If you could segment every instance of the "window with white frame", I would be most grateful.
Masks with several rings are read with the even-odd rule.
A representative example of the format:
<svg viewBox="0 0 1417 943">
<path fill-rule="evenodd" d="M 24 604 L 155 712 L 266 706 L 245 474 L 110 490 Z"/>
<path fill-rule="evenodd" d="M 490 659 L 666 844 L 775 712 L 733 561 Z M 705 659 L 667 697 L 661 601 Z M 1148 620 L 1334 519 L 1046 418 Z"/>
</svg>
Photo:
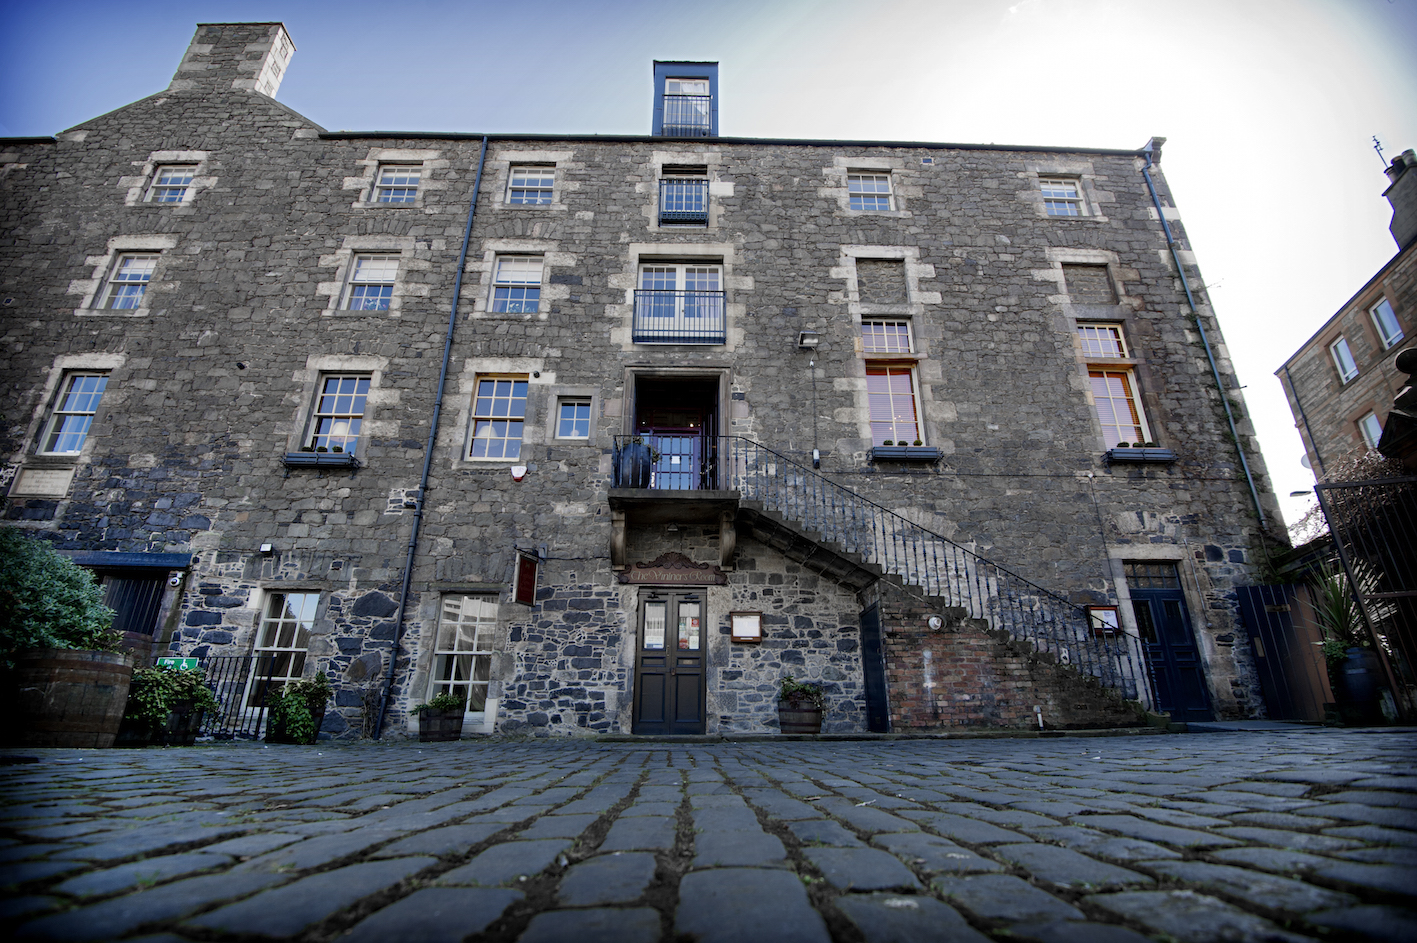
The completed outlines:
<svg viewBox="0 0 1417 943">
<path fill-rule="evenodd" d="M 862 320 L 862 351 L 868 354 L 912 353 L 912 342 L 909 322 L 904 320 Z"/>
<path fill-rule="evenodd" d="M 724 299 L 722 267 L 716 264 L 680 263 L 641 264 L 638 288 L 635 292 L 634 328 L 632 338 L 637 343 L 721 344 L 725 342 Z"/>
<path fill-rule="evenodd" d="M 124 253 L 116 258 L 110 274 L 101 294 L 98 309 L 135 309 L 140 306 L 155 271 L 159 256 L 155 253 Z"/>
<path fill-rule="evenodd" d="M 106 373 L 81 372 L 65 375 L 38 450 L 43 454 L 74 455 L 80 453 L 107 385 L 108 377 Z"/>
<path fill-rule="evenodd" d="M 171 204 L 187 203 L 190 198 L 193 178 L 197 167 L 193 165 L 171 165 L 157 167 L 148 196 L 149 202 Z"/>
<path fill-rule="evenodd" d="M 913 363 L 866 363 L 866 372 L 870 426 L 873 445 L 912 445 L 923 440 L 920 424 Z"/>
<path fill-rule="evenodd" d="M 587 397 L 562 397 L 558 403 L 556 437 L 563 439 L 586 439 L 590 438 L 591 420 L 591 399 Z"/>
<path fill-rule="evenodd" d="M 497 601 L 493 598 L 466 596 L 443 596 L 428 693 L 428 699 L 440 694 L 450 694 L 465 701 L 465 712 L 483 712 L 486 706 L 497 617 Z"/>
<path fill-rule="evenodd" d="M 1040 185 L 1046 214 L 1050 216 L 1069 216 L 1074 217 L 1084 215 L 1082 198 L 1078 180 L 1063 178 L 1040 178 Z"/>
<path fill-rule="evenodd" d="M 1382 435 L 1382 425 L 1378 418 L 1373 412 L 1369 412 L 1358 420 L 1358 425 L 1367 447 L 1371 450 L 1376 449 Z"/>
<path fill-rule="evenodd" d="M 371 377 L 358 375 L 325 375 L 320 378 L 320 386 L 312 413 L 308 445 L 316 451 L 328 451 L 334 453 L 355 453 L 365 413 Z"/>
<path fill-rule="evenodd" d="M 664 90 L 662 133 L 666 136 L 702 137 L 710 135 L 712 130 L 710 81 L 705 78 L 680 78 L 666 77 Z"/>
<path fill-rule="evenodd" d="M 1384 349 L 1390 349 L 1404 338 L 1404 333 L 1388 300 L 1384 298 L 1370 308 L 1370 313 Z"/>
<path fill-rule="evenodd" d="M 384 311 L 390 308 L 400 260 L 399 255 L 375 254 L 355 255 L 351 271 L 345 308 L 349 310 L 363 310 Z"/>
<path fill-rule="evenodd" d="M 893 209 L 892 202 L 891 179 L 889 173 L 847 173 L 848 189 L 848 203 L 850 210 L 887 211 Z"/>
<path fill-rule="evenodd" d="M 264 708 L 279 696 L 285 685 L 303 677 L 307 651 L 320 597 L 319 593 L 307 592 L 271 593 L 257 633 L 253 653 L 254 657 L 247 692 L 246 705 L 250 708 Z"/>
<path fill-rule="evenodd" d="M 539 256 L 510 256 L 496 258 L 493 288 L 490 310 L 499 313 L 534 313 L 538 311 L 543 273 L 543 259 Z"/>
<path fill-rule="evenodd" d="M 1102 429 L 1106 449 L 1113 449 L 1124 443 L 1130 446 L 1137 446 L 1149 439 L 1139 402 L 1132 370 L 1091 367 L 1089 373 L 1095 407 Z"/>
<path fill-rule="evenodd" d="M 1134 372 L 1130 364 L 1109 364 L 1105 361 L 1127 360 L 1130 356 L 1121 325 L 1108 323 L 1079 323 L 1076 328 L 1083 357 L 1088 361 L 1089 379 L 1093 394 L 1094 406 L 1103 434 L 1105 448 L 1112 449 L 1124 443 L 1129 447 L 1148 442 L 1150 435 L 1140 401 Z"/>
<path fill-rule="evenodd" d="M 1330 351 L 1332 358 L 1342 382 L 1347 383 L 1358 376 L 1359 371 L 1348 342 L 1345 337 L 1340 337 L 1330 345 Z"/>
<path fill-rule="evenodd" d="M 374 192 L 374 202 L 390 204 L 415 204 L 421 179 L 422 166 L 405 164 L 380 165 Z"/>
<path fill-rule="evenodd" d="M 526 410 L 528 379 L 525 375 L 477 376 L 474 396 L 472 424 L 468 455 L 469 459 L 515 459 L 520 457 Z"/>
<path fill-rule="evenodd" d="M 514 205 L 550 205 L 553 201 L 555 172 L 554 167 L 544 166 L 521 166 L 510 168 L 507 203 Z"/>
</svg>

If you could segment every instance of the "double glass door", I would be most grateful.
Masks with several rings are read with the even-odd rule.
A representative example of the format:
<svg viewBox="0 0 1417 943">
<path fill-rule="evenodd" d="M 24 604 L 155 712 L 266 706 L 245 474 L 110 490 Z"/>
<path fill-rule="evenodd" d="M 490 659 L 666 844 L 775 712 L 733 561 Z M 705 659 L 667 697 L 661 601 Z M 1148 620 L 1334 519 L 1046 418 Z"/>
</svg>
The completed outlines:
<svg viewBox="0 0 1417 943">
<path fill-rule="evenodd" d="M 704 673 L 707 643 L 703 592 L 651 591 L 642 595 L 639 617 L 634 696 L 633 732 L 641 734 L 696 734 L 705 732 L 705 684 Z"/>
</svg>

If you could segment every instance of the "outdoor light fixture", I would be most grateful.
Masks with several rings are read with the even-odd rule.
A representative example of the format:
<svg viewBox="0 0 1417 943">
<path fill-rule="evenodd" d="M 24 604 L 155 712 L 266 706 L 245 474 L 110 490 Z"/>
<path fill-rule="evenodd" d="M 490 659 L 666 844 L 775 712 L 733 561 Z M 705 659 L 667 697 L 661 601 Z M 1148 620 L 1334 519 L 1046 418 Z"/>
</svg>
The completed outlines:
<svg viewBox="0 0 1417 943">
<path fill-rule="evenodd" d="M 269 555 L 273 553 L 273 546 L 270 542 L 261 544 L 259 549 L 262 554 Z"/>
<path fill-rule="evenodd" d="M 817 348 L 821 340 L 821 336 L 819 332 L 807 330 L 799 332 L 798 345 L 799 349 L 813 349 Z"/>
</svg>

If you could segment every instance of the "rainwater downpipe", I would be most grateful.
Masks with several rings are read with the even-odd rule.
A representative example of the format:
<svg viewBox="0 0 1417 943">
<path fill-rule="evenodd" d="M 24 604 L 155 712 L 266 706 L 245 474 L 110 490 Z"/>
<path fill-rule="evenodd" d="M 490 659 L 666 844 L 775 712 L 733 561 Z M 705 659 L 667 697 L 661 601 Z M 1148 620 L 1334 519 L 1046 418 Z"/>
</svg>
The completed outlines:
<svg viewBox="0 0 1417 943">
<path fill-rule="evenodd" d="M 390 656 L 373 732 L 373 739 L 379 739 L 395 677 L 397 659 L 404 627 L 404 616 L 409 594 L 412 574 L 424 510 L 434 448 L 444 396 L 463 277 L 488 145 L 488 137 L 484 134 L 457 268 L 440 373 L 411 529 L 409 538 Z"/>
<path fill-rule="evenodd" d="M 1288 382 L 1289 389 L 1293 396 L 1310 443 L 1313 448 L 1315 457 L 1318 461 L 1317 477 L 1321 478 L 1326 475 L 1322 458 L 1317 441 L 1313 434 L 1297 388 L 1294 383 L 1287 363 L 1283 368 L 1285 376 Z"/>
<path fill-rule="evenodd" d="M 1262 530 L 1267 530 L 1266 517 L 1238 433 L 1228 395 L 1218 370 L 1202 319 L 1199 313 L 1180 258 L 1176 243 L 1167 221 L 1149 170 L 1152 165 L 1152 148 L 1150 143 L 1143 153 L 1146 162 L 1141 171 L 1145 180 L 1163 229 L 1165 237 L 1183 287 L 1189 308 L 1200 334 L 1214 380 L 1222 402 L 1232 438 L 1242 467 Z"/>
</svg>

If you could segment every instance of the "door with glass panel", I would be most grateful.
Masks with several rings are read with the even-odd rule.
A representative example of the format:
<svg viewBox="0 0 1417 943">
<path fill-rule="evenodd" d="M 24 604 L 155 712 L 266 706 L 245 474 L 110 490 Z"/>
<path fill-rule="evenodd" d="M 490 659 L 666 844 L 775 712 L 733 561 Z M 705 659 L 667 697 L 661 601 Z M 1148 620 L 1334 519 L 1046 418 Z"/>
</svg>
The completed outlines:
<svg viewBox="0 0 1417 943">
<path fill-rule="evenodd" d="M 642 597 L 639 616 L 632 729 L 637 734 L 699 734 L 705 731 L 705 683 L 704 674 L 707 639 L 705 628 L 704 595 L 700 592 L 650 591 Z"/>
<path fill-rule="evenodd" d="M 641 265 L 635 297 L 633 340 L 637 343 L 694 344 L 721 344 L 725 343 L 724 296 L 721 266 L 713 264 L 665 264 Z"/>
<path fill-rule="evenodd" d="M 428 694 L 429 699 L 440 694 L 451 694 L 464 702 L 465 719 L 468 714 L 481 715 L 486 709 L 497 616 L 497 603 L 495 598 L 454 595 L 443 597 Z"/>
<path fill-rule="evenodd" d="M 1136 562 L 1125 564 L 1126 581 L 1132 598 L 1132 606 L 1156 694 L 1156 709 L 1170 714 L 1175 722 L 1213 720 L 1199 650 L 1192 631 L 1176 564 L 1167 562 Z"/>
</svg>

